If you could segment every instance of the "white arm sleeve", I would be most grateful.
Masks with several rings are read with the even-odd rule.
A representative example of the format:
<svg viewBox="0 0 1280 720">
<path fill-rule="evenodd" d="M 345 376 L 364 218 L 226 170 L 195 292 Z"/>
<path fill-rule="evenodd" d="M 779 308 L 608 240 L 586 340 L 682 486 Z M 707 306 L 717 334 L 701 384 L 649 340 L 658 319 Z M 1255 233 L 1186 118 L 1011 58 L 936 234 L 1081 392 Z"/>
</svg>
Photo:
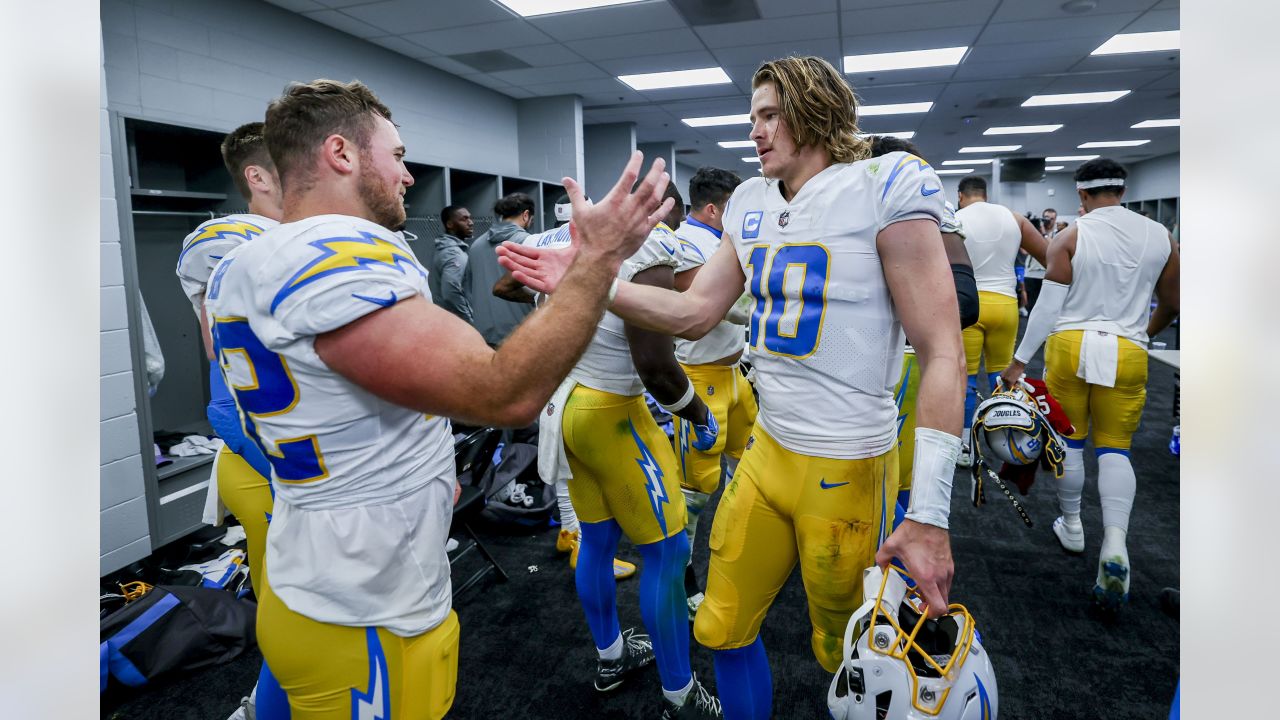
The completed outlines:
<svg viewBox="0 0 1280 720">
<path fill-rule="evenodd" d="M 1061 313 L 1070 286 L 1053 281 L 1045 280 L 1028 322 L 1024 336 L 1014 355 L 1015 360 L 1027 364 L 1045 341 L 1055 326 Z"/>
</svg>

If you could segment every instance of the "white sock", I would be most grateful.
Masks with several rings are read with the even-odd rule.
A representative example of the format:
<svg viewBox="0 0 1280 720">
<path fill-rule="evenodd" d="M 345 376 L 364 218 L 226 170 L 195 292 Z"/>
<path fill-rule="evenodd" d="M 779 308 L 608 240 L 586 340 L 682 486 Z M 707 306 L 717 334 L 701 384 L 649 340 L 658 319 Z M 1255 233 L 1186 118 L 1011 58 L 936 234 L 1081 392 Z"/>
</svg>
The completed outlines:
<svg viewBox="0 0 1280 720">
<path fill-rule="evenodd" d="M 710 495 L 681 487 L 681 491 L 686 501 L 687 517 L 685 530 L 688 538 L 691 550 L 695 540 L 698 522 L 702 511 L 709 500 Z"/>
<path fill-rule="evenodd" d="M 557 502 L 560 513 L 561 529 L 571 533 L 575 533 L 579 531 L 579 521 L 571 501 L 566 481 L 561 480 L 556 483 Z"/>
<path fill-rule="evenodd" d="M 1080 512 L 1081 498 L 1085 480 L 1085 474 L 1083 460 L 1083 448 L 1069 448 L 1065 448 L 1064 470 L 1063 477 L 1056 480 L 1056 487 L 1060 510 L 1066 518 L 1073 516 L 1078 520 Z"/>
<path fill-rule="evenodd" d="M 671 691 L 664 688 L 663 693 L 665 698 L 678 706 L 683 706 L 689 694 L 692 690 L 694 686 L 694 682 L 692 676 L 688 683 L 683 689 L 676 691 Z"/>
<path fill-rule="evenodd" d="M 1131 510 L 1136 492 L 1136 477 L 1129 457 L 1118 453 L 1104 453 L 1098 457 L 1099 473 L 1098 484 L 1103 516 L 1103 524 L 1105 528 L 1116 528 L 1122 532 L 1127 532 Z"/>
<path fill-rule="evenodd" d="M 623 639 L 621 633 L 610 646 L 604 649 L 598 649 L 600 658 L 606 660 L 617 660 L 622 657 L 623 645 Z"/>
</svg>

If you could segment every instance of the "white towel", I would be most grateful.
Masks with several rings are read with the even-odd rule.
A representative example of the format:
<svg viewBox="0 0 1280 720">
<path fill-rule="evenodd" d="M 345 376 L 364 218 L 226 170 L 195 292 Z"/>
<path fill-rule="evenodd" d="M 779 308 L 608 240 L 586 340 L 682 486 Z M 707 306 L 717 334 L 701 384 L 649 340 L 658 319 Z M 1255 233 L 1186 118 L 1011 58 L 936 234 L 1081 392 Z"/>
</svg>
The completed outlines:
<svg viewBox="0 0 1280 720">
<path fill-rule="evenodd" d="M 220 498 L 218 490 L 218 467 L 222 453 L 220 452 L 215 455 L 209 480 L 203 511 L 202 522 L 215 527 L 222 525 L 227 511 Z"/>
<path fill-rule="evenodd" d="M 539 416 L 538 473 L 543 482 L 550 485 L 567 480 L 572 477 L 564 447 L 562 425 L 564 407 L 577 382 L 567 377 L 553 394 L 547 406 Z"/>
<path fill-rule="evenodd" d="M 1118 339 L 1115 335 L 1101 331 L 1084 330 L 1076 375 L 1088 383 L 1108 387 L 1115 387 L 1118 362 Z"/>
</svg>

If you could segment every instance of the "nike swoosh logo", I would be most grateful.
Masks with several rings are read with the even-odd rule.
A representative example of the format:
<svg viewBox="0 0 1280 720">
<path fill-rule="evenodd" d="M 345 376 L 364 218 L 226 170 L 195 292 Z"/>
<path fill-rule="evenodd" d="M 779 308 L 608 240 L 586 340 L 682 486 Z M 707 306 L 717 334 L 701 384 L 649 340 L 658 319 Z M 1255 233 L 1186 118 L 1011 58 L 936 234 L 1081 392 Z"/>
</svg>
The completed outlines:
<svg viewBox="0 0 1280 720">
<path fill-rule="evenodd" d="M 669 246 L 665 243 L 659 240 L 659 244 L 671 255 L 674 255 L 676 251 L 674 247 Z"/>
<path fill-rule="evenodd" d="M 352 296 L 358 299 L 367 301 L 384 308 L 393 306 L 398 300 L 396 293 L 392 291 L 389 298 L 371 297 L 353 293 Z"/>
<path fill-rule="evenodd" d="M 850 481 L 841 482 L 837 483 L 827 483 L 824 477 L 820 482 L 820 487 L 823 489 L 830 489 L 850 484 Z"/>
<path fill-rule="evenodd" d="M 940 191 L 941 187 L 936 187 L 931 189 L 921 186 L 920 193 L 921 191 L 921 195 L 927 197 Z"/>
</svg>

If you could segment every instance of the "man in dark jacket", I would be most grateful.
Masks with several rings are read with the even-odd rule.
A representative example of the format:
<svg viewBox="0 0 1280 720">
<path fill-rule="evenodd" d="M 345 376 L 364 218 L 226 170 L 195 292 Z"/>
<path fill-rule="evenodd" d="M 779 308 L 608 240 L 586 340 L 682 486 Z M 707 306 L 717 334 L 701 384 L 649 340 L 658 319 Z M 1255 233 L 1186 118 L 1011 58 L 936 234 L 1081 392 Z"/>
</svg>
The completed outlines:
<svg viewBox="0 0 1280 720">
<path fill-rule="evenodd" d="M 438 284 L 439 291 L 434 299 L 437 304 L 470 324 L 473 320 L 471 306 L 463 287 L 463 279 L 468 263 L 468 240 L 472 237 L 474 222 L 468 208 L 451 205 L 441 210 L 441 219 L 446 233 L 434 240 L 434 253 L 431 259 L 430 272 Z"/>
<path fill-rule="evenodd" d="M 533 220 L 535 207 L 533 200 L 525 193 L 512 193 L 498 200 L 493 210 L 499 221 L 473 242 L 470 248 L 462 286 L 471 307 L 471 322 L 490 346 L 496 347 L 533 309 L 531 304 L 514 303 L 495 297 L 492 292 L 495 283 L 507 273 L 498 264 L 495 250 L 497 246 L 508 240 L 518 243 L 528 234 L 527 229 Z"/>
</svg>

